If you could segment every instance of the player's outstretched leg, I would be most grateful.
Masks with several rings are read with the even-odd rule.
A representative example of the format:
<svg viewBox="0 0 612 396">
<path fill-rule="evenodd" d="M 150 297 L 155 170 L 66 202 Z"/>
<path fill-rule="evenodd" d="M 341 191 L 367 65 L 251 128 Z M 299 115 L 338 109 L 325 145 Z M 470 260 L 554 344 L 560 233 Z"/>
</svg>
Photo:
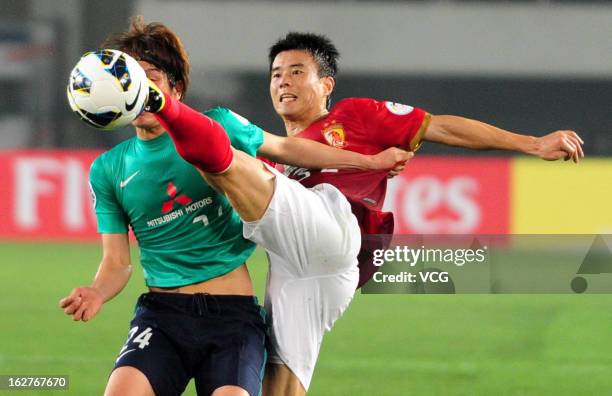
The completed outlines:
<svg viewBox="0 0 612 396">
<path fill-rule="evenodd" d="M 185 160 L 197 167 L 212 186 L 224 192 L 232 205 L 244 221 L 252 221 L 260 219 L 263 215 L 274 192 L 274 174 L 267 170 L 260 161 L 240 151 L 232 149 L 229 138 L 221 125 L 177 100 L 166 95 L 162 108 L 156 114 L 157 118 L 171 136 L 176 145 L 177 151 Z"/>
</svg>

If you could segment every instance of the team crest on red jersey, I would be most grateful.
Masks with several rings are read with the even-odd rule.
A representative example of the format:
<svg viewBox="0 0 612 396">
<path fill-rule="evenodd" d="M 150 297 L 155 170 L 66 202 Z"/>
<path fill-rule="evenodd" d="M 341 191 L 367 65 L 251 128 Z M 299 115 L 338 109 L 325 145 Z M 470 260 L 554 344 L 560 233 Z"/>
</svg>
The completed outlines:
<svg viewBox="0 0 612 396">
<path fill-rule="evenodd" d="M 338 148 L 342 148 L 346 146 L 346 139 L 342 124 L 338 123 L 335 123 L 325 127 L 322 132 L 323 135 L 328 144 L 334 147 Z"/>
</svg>

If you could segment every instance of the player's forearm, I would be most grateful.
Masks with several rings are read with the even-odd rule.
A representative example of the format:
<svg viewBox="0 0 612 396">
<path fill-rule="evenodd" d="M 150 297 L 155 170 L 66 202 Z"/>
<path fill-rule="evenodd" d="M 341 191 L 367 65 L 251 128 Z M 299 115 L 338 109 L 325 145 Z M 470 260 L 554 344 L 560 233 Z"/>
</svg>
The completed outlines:
<svg viewBox="0 0 612 396">
<path fill-rule="evenodd" d="M 343 150 L 331 147 L 308 139 L 293 137 L 281 138 L 276 136 L 274 146 L 268 144 L 264 144 L 257 153 L 275 162 L 300 167 L 314 169 L 330 168 L 345 169 L 355 169 L 366 170 L 375 169 L 375 164 L 371 156 L 361 154 L 347 150 Z"/>
<path fill-rule="evenodd" d="M 105 257 L 102 261 L 92 284 L 91 287 L 95 288 L 101 295 L 104 302 L 106 302 L 113 298 L 123 290 L 130 278 L 132 270 L 132 266 L 129 264 L 125 264 L 116 259 Z"/>
<path fill-rule="evenodd" d="M 427 131 L 424 137 L 426 140 L 448 145 L 482 150 L 491 149 L 497 149 L 513 151 L 529 154 L 535 153 L 537 149 L 535 137 L 513 133 L 491 125 L 475 120 L 454 116 L 442 115 L 440 116 L 432 116 L 431 122 Z"/>
</svg>

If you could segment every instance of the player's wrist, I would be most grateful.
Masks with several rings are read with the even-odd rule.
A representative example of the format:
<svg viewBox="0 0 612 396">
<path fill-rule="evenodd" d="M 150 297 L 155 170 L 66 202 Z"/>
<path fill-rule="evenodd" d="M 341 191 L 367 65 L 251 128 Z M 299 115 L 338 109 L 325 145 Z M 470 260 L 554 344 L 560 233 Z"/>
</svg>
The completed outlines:
<svg viewBox="0 0 612 396">
<path fill-rule="evenodd" d="M 111 299 L 112 299 L 113 295 L 105 291 L 105 288 L 101 285 L 95 284 L 95 283 L 88 287 L 88 288 L 94 298 L 99 300 L 101 304 L 103 304 L 107 301 Z"/>
<path fill-rule="evenodd" d="M 379 160 L 377 155 L 366 155 L 362 156 L 362 158 L 363 163 L 362 164 L 362 169 L 367 170 L 380 170 L 384 169 L 384 167 Z"/>
<path fill-rule="evenodd" d="M 519 151 L 525 154 L 533 155 L 539 157 L 541 153 L 541 148 L 540 141 L 537 137 L 531 136 L 523 136 L 522 141 L 519 147 Z"/>
<path fill-rule="evenodd" d="M 395 164 L 394 158 L 389 157 L 389 148 L 377 154 L 369 155 L 364 155 L 362 156 L 365 162 L 363 169 L 368 170 L 372 170 L 376 171 L 381 170 L 388 170 L 392 168 Z"/>
</svg>

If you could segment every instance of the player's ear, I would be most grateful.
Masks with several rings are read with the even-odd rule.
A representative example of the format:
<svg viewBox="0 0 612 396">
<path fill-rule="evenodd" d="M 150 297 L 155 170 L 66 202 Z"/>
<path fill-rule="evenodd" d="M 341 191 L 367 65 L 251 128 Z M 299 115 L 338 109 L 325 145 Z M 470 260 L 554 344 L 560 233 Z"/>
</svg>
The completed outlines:
<svg viewBox="0 0 612 396">
<path fill-rule="evenodd" d="M 324 88 L 324 92 L 325 96 L 330 96 L 333 91 L 335 87 L 335 78 L 330 76 L 327 76 L 322 78 L 322 83 Z"/>
<path fill-rule="evenodd" d="M 172 89 L 172 93 L 174 98 L 180 100 L 182 100 L 184 96 L 184 84 L 181 80 L 181 82 L 177 82 Z"/>
</svg>

